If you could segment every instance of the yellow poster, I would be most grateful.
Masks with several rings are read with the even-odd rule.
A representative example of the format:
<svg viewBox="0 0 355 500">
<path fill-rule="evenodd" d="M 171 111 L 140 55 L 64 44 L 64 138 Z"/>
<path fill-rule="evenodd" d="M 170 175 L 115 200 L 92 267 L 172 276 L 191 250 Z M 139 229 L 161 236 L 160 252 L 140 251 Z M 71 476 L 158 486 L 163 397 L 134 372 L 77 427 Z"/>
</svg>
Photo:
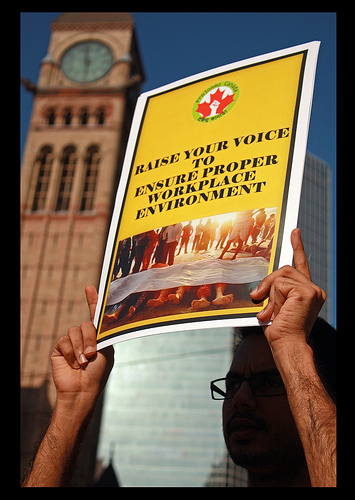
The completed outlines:
<svg viewBox="0 0 355 500">
<path fill-rule="evenodd" d="M 259 324 L 256 315 L 266 303 L 252 303 L 249 293 L 265 276 L 286 263 L 291 264 L 292 258 L 288 242 L 291 230 L 296 227 L 315 70 L 319 41 L 218 68 L 141 95 L 136 108 L 108 240 L 99 291 L 99 301 L 95 317 L 99 347 L 134 337 L 191 328 L 231 325 L 237 326 Z"/>
</svg>

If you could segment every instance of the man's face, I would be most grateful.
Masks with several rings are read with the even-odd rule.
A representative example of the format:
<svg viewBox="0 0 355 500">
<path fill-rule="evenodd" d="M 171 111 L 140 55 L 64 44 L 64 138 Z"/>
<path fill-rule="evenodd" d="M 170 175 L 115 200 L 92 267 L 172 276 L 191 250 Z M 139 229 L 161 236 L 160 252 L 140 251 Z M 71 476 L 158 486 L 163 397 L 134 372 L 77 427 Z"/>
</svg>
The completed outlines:
<svg viewBox="0 0 355 500">
<path fill-rule="evenodd" d="M 223 429 L 225 441 L 229 452 L 234 462 L 252 472 L 263 473 L 279 472 L 304 463 L 304 453 L 288 402 L 286 394 L 275 396 L 254 396 L 248 381 L 242 383 L 239 389 L 232 399 L 225 399 L 223 406 Z M 268 344 L 263 334 L 251 334 L 242 341 L 235 354 L 229 373 L 246 378 L 263 373 L 278 373 Z"/>
</svg>

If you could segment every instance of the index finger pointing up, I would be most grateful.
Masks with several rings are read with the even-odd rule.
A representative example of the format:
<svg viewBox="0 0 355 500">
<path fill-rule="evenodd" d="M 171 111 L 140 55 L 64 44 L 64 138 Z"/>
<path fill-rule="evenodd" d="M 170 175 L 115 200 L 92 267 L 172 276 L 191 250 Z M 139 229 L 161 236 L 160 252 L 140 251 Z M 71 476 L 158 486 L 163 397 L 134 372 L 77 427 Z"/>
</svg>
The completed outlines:
<svg viewBox="0 0 355 500">
<path fill-rule="evenodd" d="M 292 231 L 291 236 L 291 242 L 293 249 L 293 253 L 294 267 L 300 272 L 307 278 L 311 281 L 311 277 L 308 264 L 305 253 L 301 237 L 301 232 L 299 228 L 297 228 Z"/>
<path fill-rule="evenodd" d="M 85 291 L 86 297 L 90 312 L 90 318 L 93 322 L 97 303 L 98 296 L 97 293 L 95 286 L 90 285 L 85 288 Z"/>
</svg>

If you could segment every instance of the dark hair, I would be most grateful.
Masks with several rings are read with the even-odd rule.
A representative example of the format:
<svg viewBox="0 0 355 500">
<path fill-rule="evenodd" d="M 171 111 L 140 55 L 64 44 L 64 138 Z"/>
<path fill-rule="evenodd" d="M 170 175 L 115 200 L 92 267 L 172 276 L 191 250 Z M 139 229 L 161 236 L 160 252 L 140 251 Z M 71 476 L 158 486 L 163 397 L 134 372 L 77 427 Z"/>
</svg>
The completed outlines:
<svg viewBox="0 0 355 500">
<path fill-rule="evenodd" d="M 318 317 L 310 333 L 308 342 L 313 350 L 315 365 L 319 376 L 324 386 L 332 400 L 336 403 L 336 330 L 322 318 Z M 254 326 L 252 327 L 247 327 L 235 328 L 236 337 L 240 339 L 236 347 L 237 350 L 239 343 L 251 334 L 258 334 L 263 333 L 262 326 Z"/>
</svg>

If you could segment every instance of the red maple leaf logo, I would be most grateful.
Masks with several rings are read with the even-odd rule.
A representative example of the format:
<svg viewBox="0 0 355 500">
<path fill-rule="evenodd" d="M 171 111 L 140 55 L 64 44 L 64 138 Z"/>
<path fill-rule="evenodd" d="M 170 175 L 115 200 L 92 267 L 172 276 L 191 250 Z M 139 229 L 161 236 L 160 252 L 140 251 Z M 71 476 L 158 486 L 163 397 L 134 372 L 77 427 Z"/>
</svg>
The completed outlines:
<svg viewBox="0 0 355 500">
<path fill-rule="evenodd" d="M 224 91 L 221 92 L 219 88 L 212 94 L 210 94 L 210 103 L 205 102 L 201 104 L 199 104 L 196 111 L 201 114 L 205 118 L 211 115 L 212 111 L 211 105 L 215 103 L 219 105 L 216 110 L 216 114 L 222 113 L 227 106 L 233 101 L 234 94 L 228 95 L 223 99 L 223 95 Z"/>
<path fill-rule="evenodd" d="M 202 114 L 203 118 L 205 118 L 211 114 L 211 111 L 210 104 L 206 102 L 203 103 L 198 105 L 197 112 L 201 114 Z"/>
</svg>

